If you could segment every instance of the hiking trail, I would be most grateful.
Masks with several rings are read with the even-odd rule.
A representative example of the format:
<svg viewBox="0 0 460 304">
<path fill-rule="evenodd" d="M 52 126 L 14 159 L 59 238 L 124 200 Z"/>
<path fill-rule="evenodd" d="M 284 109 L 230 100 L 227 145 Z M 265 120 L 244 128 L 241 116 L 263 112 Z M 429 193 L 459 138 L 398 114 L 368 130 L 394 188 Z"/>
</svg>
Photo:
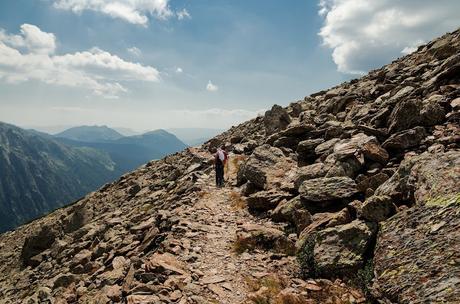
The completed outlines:
<svg viewBox="0 0 460 304">
<path fill-rule="evenodd" d="M 252 224 L 281 229 L 267 220 L 259 219 L 251 215 L 244 207 L 238 193 L 232 186 L 235 176 L 234 169 L 230 168 L 231 174 L 227 175 L 226 186 L 222 188 L 216 188 L 214 184 L 214 173 L 206 176 L 197 182 L 203 184 L 203 190 L 199 201 L 183 210 L 179 226 L 184 227 L 186 231 L 181 231 L 181 238 L 182 246 L 188 249 L 182 253 L 178 253 L 177 258 L 187 263 L 191 273 L 201 277 L 194 288 L 201 291 L 199 296 L 209 303 L 244 303 L 251 291 L 247 283 L 253 280 L 258 280 L 268 276 L 281 274 L 285 275 L 292 274 L 297 271 L 295 258 L 258 250 L 250 252 L 237 253 L 234 246 L 237 233 L 244 225 Z M 197 302 L 201 299 L 193 299 Z"/>
</svg>

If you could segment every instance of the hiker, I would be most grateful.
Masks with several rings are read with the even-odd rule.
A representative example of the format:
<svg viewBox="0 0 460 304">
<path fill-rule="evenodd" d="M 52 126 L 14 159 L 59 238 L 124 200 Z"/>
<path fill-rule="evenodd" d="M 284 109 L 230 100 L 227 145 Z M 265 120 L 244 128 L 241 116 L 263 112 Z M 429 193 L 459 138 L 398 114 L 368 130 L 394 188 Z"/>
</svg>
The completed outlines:
<svg viewBox="0 0 460 304">
<path fill-rule="evenodd" d="M 216 182 L 216 186 L 219 187 L 223 187 L 224 185 L 224 167 L 227 160 L 228 156 L 227 152 L 225 150 L 225 146 L 221 146 L 223 147 L 217 149 L 217 151 L 215 155 L 215 162 Z"/>
</svg>

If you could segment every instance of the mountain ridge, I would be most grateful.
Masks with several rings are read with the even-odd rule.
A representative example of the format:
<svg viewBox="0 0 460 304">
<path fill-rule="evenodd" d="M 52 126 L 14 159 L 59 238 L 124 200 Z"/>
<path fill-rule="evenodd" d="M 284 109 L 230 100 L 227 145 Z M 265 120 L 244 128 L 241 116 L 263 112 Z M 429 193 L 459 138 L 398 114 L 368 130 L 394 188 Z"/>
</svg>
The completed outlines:
<svg viewBox="0 0 460 304">
<path fill-rule="evenodd" d="M 113 164 L 107 154 L 87 148 L 72 149 L 62 145 L 50 138 L 46 138 L 41 135 L 31 133 L 10 124 L 0 123 L 1 177 L 1 204 L 2 208 L 1 215 L 2 221 L 1 230 L 9 229 L 19 224 L 41 215 L 74 200 L 115 177 Z M 56 189 L 51 188 L 46 185 L 51 182 L 56 185 Z"/>
<path fill-rule="evenodd" d="M 96 137 L 101 127 L 94 128 L 90 127 L 89 141 L 83 142 L 52 135 L 33 130 L 25 130 L 10 124 L 0 123 L 0 146 L 2 178 L 0 180 L 0 217 L 3 221 L 0 225 L 0 231 L 8 230 L 65 205 L 73 201 L 128 172 L 153 159 L 158 159 L 170 153 L 183 149 L 186 146 L 173 135 L 163 131 L 153 132 L 140 136 L 129 138 L 116 136 L 117 140 L 111 140 L 106 136 L 108 128 L 102 127 L 103 137 Z M 89 127 L 83 128 L 73 128 L 71 133 L 77 129 L 79 135 L 84 137 Z M 109 130 L 108 134 L 116 134 Z"/>
<path fill-rule="evenodd" d="M 112 129 L 104 125 L 102 126 L 79 126 L 70 128 L 63 131 L 54 135 L 54 137 L 61 137 L 78 141 L 89 142 L 93 142 L 110 141 L 119 139 L 123 137 L 123 135 L 113 129 Z"/>
</svg>

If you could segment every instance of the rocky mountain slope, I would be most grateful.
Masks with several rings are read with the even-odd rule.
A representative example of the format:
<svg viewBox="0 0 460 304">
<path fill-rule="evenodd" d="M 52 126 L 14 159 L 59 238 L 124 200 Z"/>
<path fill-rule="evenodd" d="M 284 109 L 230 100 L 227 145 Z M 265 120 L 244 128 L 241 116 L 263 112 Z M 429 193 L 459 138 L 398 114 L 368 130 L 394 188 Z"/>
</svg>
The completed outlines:
<svg viewBox="0 0 460 304">
<path fill-rule="evenodd" d="M 106 153 L 88 148 L 70 148 L 50 139 L 8 124 L 0 123 L 0 231 L 11 229 L 32 219 L 47 213 L 57 208 L 68 204 L 118 176 L 114 168 L 114 163 Z"/>
<path fill-rule="evenodd" d="M 456 31 L 420 47 L 417 51 L 361 78 L 312 95 L 285 108 L 275 106 L 260 117 L 234 127 L 197 148 L 191 148 L 158 161 L 154 161 L 89 195 L 75 204 L 0 236 L 0 303 L 366 303 L 458 303 L 460 296 L 460 31 Z M 212 150 L 225 143 L 231 152 L 226 188 L 213 188 Z"/>
</svg>

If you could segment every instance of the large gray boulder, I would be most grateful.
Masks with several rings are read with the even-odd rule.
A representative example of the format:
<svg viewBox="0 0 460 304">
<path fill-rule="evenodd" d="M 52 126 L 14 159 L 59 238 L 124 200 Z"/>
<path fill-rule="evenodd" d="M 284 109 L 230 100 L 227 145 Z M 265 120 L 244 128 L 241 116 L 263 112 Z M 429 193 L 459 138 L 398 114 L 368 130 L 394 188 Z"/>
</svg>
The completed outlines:
<svg viewBox="0 0 460 304">
<path fill-rule="evenodd" d="M 355 277 L 357 271 L 363 267 L 365 263 L 365 253 L 369 250 L 373 240 L 377 231 L 377 224 L 356 220 L 350 223 L 322 230 L 311 235 L 309 240 L 305 242 L 299 253 L 299 257 L 311 260 L 301 261 L 302 267 L 309 267 L 313 269 L 306 269 L 306 271 L 320 277 L 329 278 L 351 278 Z"/>
<path fill-rule="evenodd" d="M 285 200 L 279 203 L 276 208 L 272 211 L 270 215 L 272 220 L 276 222 L 287 222 L 292 224 L 296 228 L 298 233 L 301 233 L 304 229 L 306 227 L 312 223 L 312 217 L 308 210 L 305 209 L 301 201 L 299 196 L 298 196 L 290 200 Z"/>
<path fill-rule="evenodd" d="M 390 303 L 458 303 L 460 297 L 460 196 L 458 193 L 456 200 L 449 206 L 432 206 L 420 205 L 397 214 L 381 224 L 373 261 L 374 265 L 375 281 L 373 287 L 373 292 L 376 297 Z"/>
<path fill-rule="evenodd" d="M 404 100 L 398 103 L 393 110 L 389 118 L 389 132 L 393 133 L 411 128 L 415 126 L 421 122 L 420 112 L 422 108 L 422 104 L 419 100 L 413 99 L 407 99 L 409 100 Z"/>
<path fill-rule="evenodd" d="M 359 217 L 365 220 L 373 222 L 380 222 L 385 220 L 390 217 L 396 213 L 396 207 L 389 196 L 377 196 L 373 195 L 364 202 L 359 211 Z"/>
<path fill-rule="evenodd" d="M 302 183 L 299 189 L 300 197 L 307 207 L 311 207 L 313 210 L 316 207 L 323 208 L 335 203 L 345 201 L 350 199 L 359 192 L 356 183 L 350 177 L 331 177 L 327 178 L 320 178 L 307 180 Z"/>
<path fill-rule="evenodd" d="M 427 135 L 426 130 L 422 127 L 419 126 L 412 129 L 407 130 L 392 134 L 382 145 L 383 148 L 387 150 L 392 151 L 398 152 L 418 145 Z"/>
<path fill-rule="evenodd" d="M 284 192 L 275 190 L 271 189 L 273 190 L 260 191 L 250 195 L 247 199 L 247 205 L 249 210 L 261 212 L 270 210 L 276 208 L 281 201 L 285 199 L 289 199 L 293 196 L 291 194 Z"/>
<path fill-rule="evenodd" d="M 307 162 L 312 159 L 316 158 L 315 149 L 316 147 L 324 142 L 324 139 L 318 138 L 320 139 L 310 139 L 299 142 L 296 152 L 297 153 L 299 162 Z"/>
<path fill-rule="evenodd" d="M 317 232 L 324 229 L 346 224 L 351 222 L 352 218 L 348 208 L 344 208 L 337 212 L 333 213 L 329 212 L 319 213 L 310 216 L 310 222 L 300 233 L 296 245 L 296 247 L 298 250 L 304 247 L 305 243 Z"/>
<path fill-rule="evenodd" d="M 235 248 L 238 252 L 251 251 L 257 249 L 268 250 L 291 255 L 295 253 L 295 243 L 287 237 L 282 231 L 277 229 L 255 224 L 246 224 L 242 226 L 237 230 Z"/>
<path fill-rule="evenodd" d="M 295 161 L 289 158 L 285 157 L 281 149 L 266 144 L 256 148 L 251 155 L 243 165 L 238 173 L 238 184 L 242 184 L 246 180 L 250 182 L 260 190 L 265 189 L 280 188 L 282 183 L 288 183 L 289 179 L 294 179 L 294 170 L 296 166 Z"/>
<path fill-rule="evenodd" d="M 460 187 L 460 151 L 450 151 L 448 152 L 431 154 L 426 152 L 419 155 L 406 157 L 401 163 L 395 174 L 376 189 L 375 195 L 380 196 L 388 196 L 392 198 L 394 202 L 405 203 L 410 205 L 414 203 L 419 204 L 437 205 L 447 203 L 458 194 Z"/>
<path fill-rule="evenodd" d="M 273 166 L 284 156 L 282 152 L 279 148 L 272 147 L 268 145 L 264 145 L 256 148 L 241 169 L 239 173 L 247 180 L 251 182 L 260 189 L 264 189 L 267 181 L 267 171 Z"/>
<path fill-rule="evenodd" d="M 267 136 L 285 129 L 291 123 L 291 119 L 287 111 L 282 107 L 278 105 L 274 105 L 271 110 L 266 111 L 264 118 L 264 124 Z"/>
</svg>

